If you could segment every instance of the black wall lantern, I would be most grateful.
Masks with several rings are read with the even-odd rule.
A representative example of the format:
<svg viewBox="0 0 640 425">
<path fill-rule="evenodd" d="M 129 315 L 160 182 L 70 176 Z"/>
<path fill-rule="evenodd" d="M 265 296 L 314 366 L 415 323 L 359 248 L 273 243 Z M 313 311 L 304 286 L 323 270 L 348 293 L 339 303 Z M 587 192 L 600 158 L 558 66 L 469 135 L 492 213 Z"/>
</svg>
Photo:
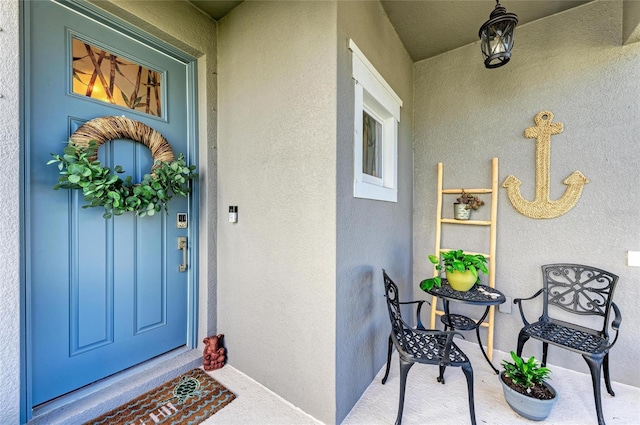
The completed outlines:
<svg viewBox="0 0 640 425">
<path fill-rule="evenodd" d="M 514 41 L 514 30 L 518 22 L 518 18 L 515 14 L 506 12 L 506 9 L 499 4 L 499 0 L 496 0 L 496 6 L 490 15 L 489 20 L 482 25 L 479 31 L 482 52 L 486 68 L 496 68 L 506 64 L 510 60 L 511 52 Z"/>
</svg>

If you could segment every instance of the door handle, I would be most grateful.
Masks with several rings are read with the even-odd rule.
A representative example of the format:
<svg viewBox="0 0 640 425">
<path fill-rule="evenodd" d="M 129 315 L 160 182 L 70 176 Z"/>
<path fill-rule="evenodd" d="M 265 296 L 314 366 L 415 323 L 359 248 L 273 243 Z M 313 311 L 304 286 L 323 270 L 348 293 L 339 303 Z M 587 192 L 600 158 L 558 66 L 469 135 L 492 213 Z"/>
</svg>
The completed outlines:
<svg viewBox="0 0 640 425">
<path fill-rule="evenodd" d="M 178 237 L 178 249 L 183 251 L 182 252 L 182 262 L 179 266 L 179 272 L 185 272 L 187 268 L 187 237 Z"/>
</svg>

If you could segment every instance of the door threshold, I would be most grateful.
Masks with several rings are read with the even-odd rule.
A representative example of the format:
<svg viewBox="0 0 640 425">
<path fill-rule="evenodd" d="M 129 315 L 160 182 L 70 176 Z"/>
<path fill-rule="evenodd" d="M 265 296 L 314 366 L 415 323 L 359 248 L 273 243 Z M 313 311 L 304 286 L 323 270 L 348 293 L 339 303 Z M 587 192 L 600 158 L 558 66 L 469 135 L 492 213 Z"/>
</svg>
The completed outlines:
<svg viewBox="0 0 640 425">
<path fill-rule="evenodd" d="M 121 372 L 38 406 L 33 409 L 33 416 L 27 425 L 35 425 L 44 424 L 48 425 L 73 423 L 78 424 L 83 423 L 97 417 L 187 371 L 202 365 L 202 350 L 181 347 Z"/>
</svg>

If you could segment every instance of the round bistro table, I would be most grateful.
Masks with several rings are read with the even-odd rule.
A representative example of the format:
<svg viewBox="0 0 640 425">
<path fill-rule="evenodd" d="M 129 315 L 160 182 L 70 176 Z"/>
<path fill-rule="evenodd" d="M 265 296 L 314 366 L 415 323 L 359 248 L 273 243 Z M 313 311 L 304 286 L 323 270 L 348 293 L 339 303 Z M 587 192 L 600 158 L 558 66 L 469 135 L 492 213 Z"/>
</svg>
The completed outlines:
<svg viewBox="0 0 640 425">
<path fill-rule="evenodd" d="M 440 287 L 433 287 L 428 293 L 442 299 L 444 310 L 444 315 L 440 317 L 446 331 L 447 329 L 464 331 L 469 330 L 476 330 L 477 340 L 483 355 L 496 374 L 500 372 L 495 368 L 484 349 L 480 337 L 480 329 L 481 325 L 487 316 L 489 312 L 490 307 L 502 304 L 506 301 L 504 294 L 494 288 L 484 285 L 475 284 L 469 291 L 459 291 L 452 289 L 447 280 L 443 278 Z M 474 306 L 486 306 L 484 313 L 480 319 L 476 321 L 464 315 L 451 313 L 449 307 L 450 301 L 458 302 Z"/>
</svg>

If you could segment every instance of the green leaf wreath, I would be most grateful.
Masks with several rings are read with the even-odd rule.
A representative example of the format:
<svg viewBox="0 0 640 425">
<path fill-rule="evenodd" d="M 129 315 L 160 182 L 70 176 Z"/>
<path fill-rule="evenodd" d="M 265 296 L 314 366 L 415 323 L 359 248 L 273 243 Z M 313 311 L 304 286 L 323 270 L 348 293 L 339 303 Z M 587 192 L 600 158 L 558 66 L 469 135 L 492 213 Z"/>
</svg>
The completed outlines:
<svg viewBox="0 0 640 425">
<path fill-rule="evenodd" d="M 52 189 L 81 189 L 88 204 L 81 206 L 85 208 L 102 206 L 105 210 L 103 216 L 106 220 L 114 215 L 120 215 L 128 211 L 133 211 L 139 216 L 152 215 L 163 210 L 168 212 L 167 204 L 174 195 L 186 196 L 190 192 L 189 181 L 197 177 L 194 165 L 187 165 L 181 153 L 175 161 L 167 162 L 156 160 L 152 169 L 152 174 L 146 174 L 140 183 L 133 184 L 131 175 L 122 180 L 119 175 L 125 172 L 119 164 L 113 170 L 103 166 L 97 159 L 98 143 L 92 139 L 86 148 L 69 141 L 63 155 L 52 154 L 53 159 L 46 164 L 58 164 L 60 175 L 58 182 Z"/>
</svg>

